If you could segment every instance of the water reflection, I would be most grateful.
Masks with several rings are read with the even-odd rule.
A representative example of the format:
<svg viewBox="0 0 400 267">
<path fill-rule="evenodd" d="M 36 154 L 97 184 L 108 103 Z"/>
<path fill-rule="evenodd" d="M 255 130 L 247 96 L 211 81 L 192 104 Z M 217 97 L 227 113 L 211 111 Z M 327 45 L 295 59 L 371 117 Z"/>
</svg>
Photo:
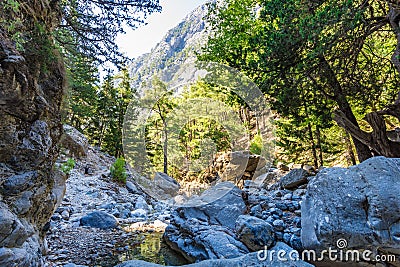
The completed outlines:
<svg viewBox="0 0 400 267">
<path fill-rule="evenodd" d="M 115 254 L 104 259 L 99 260 L 96 266 L 106 267 L 115 265 L 128 260 L 142 260 L 163 265 L 170 265 L 175 266 L 187 264 L 189 263 L 183 258 L 183 256 L 169 248 L 162 238 L 163 233 L 157 232 L 139 232 L 135 237 L 116 245 L 117 249 L 113 252 Z"/>
</svg>

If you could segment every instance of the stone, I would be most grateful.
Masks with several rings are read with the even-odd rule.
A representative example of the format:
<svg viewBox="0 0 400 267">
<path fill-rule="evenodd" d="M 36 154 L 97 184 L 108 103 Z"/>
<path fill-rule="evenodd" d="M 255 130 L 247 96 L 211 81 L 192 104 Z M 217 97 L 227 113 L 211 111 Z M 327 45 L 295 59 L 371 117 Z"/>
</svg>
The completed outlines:
<svg viewBox="0 0 400 267">
<path fill-rule="evenodd" d="M 269 224 L 263 220 L 256 217 L 251 216 L 247 215 L 242 215 L 237 218 L 236 224 L 236 234 L 238 237 L 238 239 L 248 247 L 250 251 L 256 251 L 264 249 L 265 247 L 269 248 L 273 246 L 275 242 L 275 236 L 273 227 Z"/>
<path fill-rule="evenodd" d="M 127 188 L 129 193 L 135 194 L 139 193 L 139 191 L 133 182 L 129 181 L 127 181 L 126 184 L 126 188 Z"/>
<path fill-rule="evenodd" d="M 168 195 L 169 196 L 173 196 L 177 195 L 180 188 L 180 187 L 179 183 L 165 173 L 157 172 L 154 177 L 153 184 L 154 182 L 155 188 L 156 186 L 159 192 L 160 190 L 160 194 Z"/>
<path fill-rule="evenodd" d="M 281 162 L 280 161 L 277 165 L 277 168 L 283 171 L 289 171 L 290 169 L 288 166 Z"/>
<path fill-rule="evenodd" d="M 15 206 L 14 211 L 17 213 L 15 214 L 21 215 L 25 214 L 29 211 L 32 206 L 31 197 L 33 196 L 33 192 L 29 191 L 24 191 L 19 198 L 15 200 Z"/>
<path fill-rule="evenodd" d="M 296 258 L 296 254 L 290 254 L 293 253 L 293 249 L 285 244 L 278 241 L 277 245 L 269 250 L 250 253 L 240 257 L 229 259 L 219 259 L 207 260 L 200 262 L 188 265 L 183 265 L 182 267 L 252 267 L 311 267 L 315 266 L 300 260 L 295 260 L 290 258 L 289 255 L 292 255 L 292 258 Z M 115 267 L 161 267 L 162 265 L 147 262 L 139 260 L 135 260 L 122 263 Z M 279 260 L 277 256 L 278 252 L 285 255 L 281 256 L 286 260 Z"/>
<path fill-rule="evenodd" d="M 66 210 L 64 210 L 61 214 L 62 219 L 67 220 L 68 220 L 70 215 L 68 211 Z"/>
<path fill-rule="evenodd" d="M 135 205 L 135 209 L 142 209 L 148 211 L 150 210 L 149 206 L 145 200 L 143 196 L 139 196 L 136 200 Z"/>
<path fill-rule="evenodd" d="M 130 217 L 133 217 L 138 218 L 136 217 L 145 218 L 147 215 L 147 211 L 143 209 L 138 209 L 136 210 L 135 210 L 130 213 Z"/>
<path fill-rule="evenodd" d="M 279 182 L 280 186 L 286 189 L 294 189 L 301 185 L 305 184 L 308 182 L 307 177 L 309 176 L 308 172 L 303 169 L 299 168 L 300 169 L 294 169 L 292 170 L 287 174 L 281 178 Z"/>
<path fill-rule="evenodd" d="M 299 251 L 301 251 L 303 248 L 302 243 L 300 237 L 299 237 L 296 235 L 292 235 L 289 242 L 290 246 L 295 249 Z"/>
<path fill-rule="evenodd" d="M 6 205 L 0 202 L 0 247 L 19 247 L 33 234 L 33 230 L 25 220 L 21 219 L 21 220 L 14 214 L 8 210 Z"/>
<path fill-rule="evenodd" d="M 265 158 L 258 155 L 252 155 L 249 151 L 236 151 L 224 154 L 219 157 L 216 161 L 216 166 L 215 170 L 223 181 L 236 181 L 244 177 L 248 177 L 245 179 L 251 179 L 256 174 L 254 178 L 261 175 L 265 173 L 266 169 L 267 162 Z"/>
<path fill-rule="evenodd" d="M 281 231 L 285 228 L 285 224 L 283 220 L 276 220 L 273 222 L 273 226 L 276 230 Z"/>
<path fill-rule="evenodd" d="M 87 156 L 88 150 L 88 146 L 89 146 L 87 138 L 81 133 L 78 130 L 71 126 L 67 124 L 63 125 L 64 133 L 60 141 L 62 146 L 63 147 L 68 150 L 70 155 L 78 158 Z"/>
<path fill-rule="evenodd" d="M 400 196 L 399 192 L 400 176 L 400 159 L 390 159 L 382 157 L 373 157 L 355 166 L 348 168 L 327 168 L 320 171 L 308 184 L 307 192 L 301 206 L 301 223 L 302 229 L 301 240 L 305 249 L 321 250 L 328 247 L 336 247 L 338 240 L 345 240 L 347 249 L 369 249 L 373 251 L 378 247 L 387 249 L 398 255 L 400 254 Z"/>
<path fill-rule="evenodd" d="M 256 177 L 254 181 L 255 184 L 263 187 L 264 188 L 265 188 L 278 182 L 280 176 L 278 170 L 273 170 L 275 171 L 265 173 L 261 175 Z"/>
<path fill-rule="evenodd" d="M 24 191 L 32 189 L 36 182 L 38 177 L 38 175 L 37 171 L 29 171 L 31 172 L 26 172 L 21 174 L 15 175 L 12 176 L 6 179 L 2 186 L 1 190 L 3 194 L 10 195 L 16 195 Z"/>
<path fill-rule="evenodd" d="M 117 227 L 118 223 L 117 219 L 113 216 L 105 212 L 101 211 L 95 211 L 86 215 L 80 219 L 80 224 L 81 226 L 85 226 L 103 229 L 108 229 Z"/>
<path fill-rule="evenodd" d="M 187 260 L 191 262 L 209 259 L 226 258 L 232 258 L 240 256 L 249 252 L 247 247 L 238 240 L 234 232 L 236 219 L 245 213 L 246 206 L 242 198 L 242 191 L 230 182 L 222 182 L 207 190 L 197 198 L 187 201 L 185 205 L 175 209 L 171 215 L 171 222 L 166 229 L 164 234 L 164 238 L 169 246 L 175 250 L 180 252 Z"/>
</svg>

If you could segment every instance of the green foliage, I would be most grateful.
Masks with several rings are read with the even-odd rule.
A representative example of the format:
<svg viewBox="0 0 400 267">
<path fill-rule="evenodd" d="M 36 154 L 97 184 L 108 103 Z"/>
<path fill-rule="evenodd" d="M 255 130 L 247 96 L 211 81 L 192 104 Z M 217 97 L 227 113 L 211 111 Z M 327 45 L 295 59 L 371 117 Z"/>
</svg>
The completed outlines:
<svg viewBox="0 0 400 267">
<path fill-rule="evenodd" d="M 124 158 L 120 157 L 116 159 L 116 160 L 112 165 L 110 169 L 112 180 L 113 178 L 113 181 L 125 184 L 126 182 L 127 177 L 127 173 L 125 167 L 125 162 Z"/>
<path fill-rule="evenodd" d="M 272 107 L 282 119 L 291 122 L 292 127 L 283 127 L 278 131 L 282 139 L 277 143 L 286 151 L 309 151 L 313 159 L 316 151 L 340 142 L 333 134 L 317 140 L 317 136 L 333 127 L 332 112 L 337 108 L 343 111 L 351 122 L 357 126 L 357 118 L 361 118 L 369 111 L 373 111 L 393 101 L 397 93 L 400 80 L 391 61 L 391 57 L 396 46 L 396 38 L 390 31 L 390 26 L 387 20 L 379 20 L 387 16 L 388 8 L 384 1 L 375 1 L 367 5 L 362 5 L 360 1 L 334 0 L 314 1 L 280 0 L 227 0 L 225 6 L 211 3 L 208 17 L 213 33 L 199 59 L 221 62 L 244 72 L 257 83 L 268 99 Z M 327 159 L 333 155 L 328 153 Z"/>
<path fill-rule="evenodd" d="M 71 159 L 68 159 L 65 163 L 61 164 L 61 171 L 68 175 L 70 174 L 71 170 L 73 170 L 75 166 L 75 164 L 76 164 L 74 159 L 70 158 Z"/>
<path fill-rule="evenodd" d="M 96 63 L 111 62 L 118 64 L 124 63 L 127 59 L 119 50 L 115 40 L 119 34 L 124 34 L 127 28 L 135 29 L 140 25 L 145 23 L 145 19 L 150 13 L 162 11 L 158 1 L 150 0 L 144 0 L 138 1 L 134 0 L 120 1 L 93 1 L 95 0 L 83 1 L 71 0 L 69 1 L 61 1 L 60 7 L 62 15 L 61 25 L 54 31 L 54 35 L 58 43 L 63 49 L 65 53 L 73 53 L 78 52 L 96 62 Z"/>
<path fill-rule="evenodd" d="M 114 76 L 109 73 L 104 79 L 102 84 L 98 86 L 97 70 L 89 59 L 76 57 L 71 65 L 77 67 L 73 70 L 69 70 L 68 73 L 72 73 L 70 79 L 67 102 L 63 112 L 65 122 L 73 126 L 87 136 L 91 144 L 100 147 L 108 153 L 117 157 L 122 156 L 122 132 L 124 117 L 125 113 L 130 102 L 134 100 L 137 91 L 130 86 L 131 80 L 127 69 L 122 69 L 120 73 Z"/>
<path fill-rule="evenodd" d="M 250 152 L 254 154 L 261 155 L 261 154 L 263 147 L 263 143 L 262 136 L 260 134 L 256 134 L 253 138 L 250 143 L 250 149 L 249 147 Z"/>
<path fill-rule="evenodd" d="M 161 170 L 165 173 L 168 173 L 168 133 L 167 126 L 168 128 L 167 119 L 168 113 L 171 112 L 176 105 L 174 98 L 172 96 L 172 91 L 168 91 L 167 85 L 157 77 L 154 77 L 148 89 L 144 93 L 144 97 L 142 97 L 139 104 L 143 107 L 153 111 L 153 116 L 151 116 L 147 122 L 146 129 L 146 150 L 153 164 L 157 169 L 162 166 Z"/>
<path fill-rule="evenodd" d="M 218 103 L 224 103 L 228 106 L 233 106 L 233 111 L 238 111 L 239 103 L 237 97 L 231 94 L 228 89 L 208 84 L 201 80 L 190 86 L 183 89 L 182 94 L 172 96 L 173 91 L 168 91 L 167 85 L 162 82 L 157 78 L 154 78 L 151 89 L 146 92 L 140 104 L 154 111 L 148 119 L 145 132 L 147 154 L 152 164 L 157 171 L 166 171 L 171 175 L 178 179 L 184 176 L 202 171 L 204 167 L 210 164 L 218 152 L 225 152 L 231 150 L 231 137 L 225 127 L 234 129 L 236 125 L 224 125 L 212 116 L 201 115 L 201 110 L 206 106 L 210 107 L 209 112 L 211 111 L 212 100 Z"/>
</svg>

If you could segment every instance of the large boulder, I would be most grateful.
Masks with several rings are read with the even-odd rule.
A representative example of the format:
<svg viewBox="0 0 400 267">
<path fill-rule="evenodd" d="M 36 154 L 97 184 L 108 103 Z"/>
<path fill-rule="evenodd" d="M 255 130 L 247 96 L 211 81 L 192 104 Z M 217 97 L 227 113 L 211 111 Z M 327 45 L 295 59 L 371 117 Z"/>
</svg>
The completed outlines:
<svg viewBox="0 0 400 267">
<path fill-rule="evenodd" d="M 294 260 L 296 257 L 294 253 L 292 248 L 283 243 L 279 242 L 276 246 L 267 251 L 263 251 L 250 253 L 243 256 L 231 259 L 227 259 L 207 260 L 201 262 L 188 265 L 183 265 L 182 267 L 251 267 L 313 267 L 313 265 L 300 260 Z M 131 261 L 128 261 L 118 265 L 115 267 L 161 267 L 162 265 L 147 262 L 139 260 L 135 260 Z M 282 256 L 283 260 L 278 259 L 277 252 L 286 254 Z M 290 257 L 291 254 L 292 260 Z"/>
<path fill-rule="evenodd" d="M 320 171 L 317 176 L 310 181 L 305 198 L 302 203 L 302 232 L 301 237 L 303 245 L 306 249 L 313 249 L 320 251 L 329 248 L 340 248 L 352 250 L 369 250 L 373 252 L 377 250 L 383 253 L 400 254 L 400 159 L 390 159 L 382 157 L 374 157 L 348 169 L 342 168 L 330 168 Z M 327 266 L 353 266 L 351 262 L 347 263 L 342 262 L 336 263 L 329 262 Z"/>
<path fill-rule="evenodd" d="M 82 157 L 87 156 L 89 144 L 87 138 L 75 128 L 69 125 L 63 125 L 64 130 L 64 134 L 61 139 L 61 145 L 67 150 L 70 155 L 78 158 Z"/>
<path fill-rule="evenodd" d="M 52 191 L 56 183 L 53 170 L 58 151 L 57 145 L 62 133 L 60 110 L 65 83 L 64 70 L 56 51 L 52 51 L 52 60 L 46 60 L 46 67 L 38 60 L 39 56 L 37 52 L 43 49 L 40 45 L 32 46 L 32 49 L 26 49 L 22 52 L 16 50 L 14 42 L 0 28 L 0 176 L 0 266 L 4 267 L 13 266 L 43 266 L 42 253 L 45 248 L 43 240 L 47 224 L 57 203 L 61 199 L 62 190 Z M 54 19 L 45 21 L 58 23 L 56 5 L 50 5 L 45 9 L 41 9 L 40 16 Z M 47 29 L 56 25 L 45 25 Z"/>
<path fill-rule="evenodd" d="M 242 197 L 242 191 L 230 182 L 223 182 L 207 190 L 200 196 L 187 202 L 186 205 L 178 208 L 172 213 L 171 224 L 165 229 L 164 238 L 171 248 L 183 254 L 183 256 L 191 262 L 209 259 L 228 258 L 238 257 L 249 252 L 246 246 L 238 240 L 234 232 L 236 219 L 241 215 L 245 213 L 246 207 Z"/>
<path fill-rule="evenodd" d="M 243 178 L 246 179 L 250 179 L 254 176 L 256 177 L 266 172 L 266 167 L 267 163 L 266 159 L 258 155 L 251 154 L 249 151 L 236 151 L 232 152 L 223 154 L 216 159 L 215 164 L 215 170 L 221 178 L 225 181 L 236 181 Z"/>
<path fill-rule="evenodd" d="M 272 226 L 264 220 L 258 218 L 253 216 L 245 215 L 240 215 L 236 222 L 236 232 L 238 239 L 242 242 L 252 251 L 256 251 L 264 249 L 265 247 L 270 248 L 275 242 L 275 235 L 273 226 Z"/>
<path fill-rule="evenodd" d="M 171 177 L 164 173 L 158 172 L 157 172 L 154 177 L 154 184 L 157 189 L 161 194 L 166 195 L 173 196 L 177 195 L 180 188 L 180 186 L 178 182 Z"/>
<path fill-rule="evenodd" d="M 280 186 L 286 189 L 294 189 L 301 185 L 305 184 L 308 182 L 307 178 L 310 174 L 305 170 L 301 168 L 297 168 L 299 169 L 294 169 L 292 170 L 287 174 L 281 178 L 279 182 Z"/>
<path fill-rule="evenodd" d="M 85 226 L 103 229 L 111 229 L 117 227 L 118 223 L 117 219 L 113 216 L 103 211 L 95 211 L 83 216 L 80 220 L 80 224 L 81 226 Z"/>
</svg>

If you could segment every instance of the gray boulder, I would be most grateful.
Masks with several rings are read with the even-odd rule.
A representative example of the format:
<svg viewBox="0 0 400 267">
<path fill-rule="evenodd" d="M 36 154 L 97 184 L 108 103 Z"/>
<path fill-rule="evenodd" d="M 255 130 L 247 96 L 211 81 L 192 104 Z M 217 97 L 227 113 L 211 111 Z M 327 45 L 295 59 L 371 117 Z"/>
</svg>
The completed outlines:
<svg viewBox="0 0 400 267">
<path fill-rule="evenodd" d="M 193 267 L 289 267 L 313 267 L 313 265 L 300 260 L 294 260 L 289 257 L 289 254 L 294 250 L 288 246 L 284 243 L 278 242 L 276 246 L 267 251 L 263 251 L 250 253 L 243 256 L 231 259 L 225 259 L 207 260 L 200 262 L 182 266 Z M 162 265 L 147 262 L 138 260 L 134 260 L 132 261 L 128 261 L 118 265 L 115 267 L 161 267 Z M 286 253 L 281 257 L 287 260 L 279 260 L 277 256 L 278 251 L 282 251 L 279 253 Z M 294 253 L 291 258 L 295 258 Z"/>
<path fill-rule="evenodd" d="M 306 170 L 302 169 L 293 169 L 287 174 L 281 178 L 279 182 L 281 187 L 282 187 L 286 189 L 292 189 L 296 188 L 301 185 L 305 184 L 308 182 L 307 178 L 309 174 Z"/>
<path fill-rule="evenodd" d="M 160 193 L 160 194 L 172 196 L 176 196 L 177 195 L 180 188 L 180 187 L 179 183 L 165 173 L 157 172 L 154 177 L 153 181 L 156 188 Z"/>
<path fill-rule="evenodd" d="M 136 194 L 138 194 L 140 192 L 134 183 L 130 181 L 127 181 L 126 183 L 126 187 L 129 193 Z"/>
<path fill-rule="evenodd" d="M 301 207 L 302 213 L 302 228 L 301 239 L 303 246 L 307 249 L 323 250 L 329 247 L 336 248 L 338 240 L 341 240 L 347 249 L 362 249 L 375 251 L 377 247 L 381 251 L 385 251 L 399 255 L 400 249 L 400 159 L 390 159 L 382 157 L 374 157 L 348 169 L 340 168 L 328 168 L 320 171 L 316 177 L 311 180 Z M 340 262 L 338 266 L 346 266 L 345 263 Z"/>
<path fill-rule="evenodd" d="M 70 155 L 76 157 L 83 157 L 87 155 L 88 151 L 88 146 L 89 146 L 87 138 L 75 128 L 69 125 L 63 125 L 64 130 L 64 134 L 61 139 L 61 146 L 68 150 Z"/>
<path fill-rule="evenodd" d="M 253 176 L 256 177 L 266 172 L 266 167 L 267 163 L 266 159 L 258 155 L 254 155 L 247 151 L 236 151 L 222 154 L 215 162 L 215 170 L 221 178 L 225 181 L 236 181 L 244 177 L 246 179 L 251 179 Z"/>
<path fill-rule="evenodd" d="M 200 197 L 188 201 L 186 205 L 178 208 L 172 213 L 171 224 L 165 229 L 164 238 L 169 246 L 180 253 L 191 262 L 209 259 L 228 258 L 234 258 L 249 252 L 246 246 L 238 240 L 234 232 L 236 219 L 241 215 L 245 213 L 246 207 L 242 197 L 242 191 L 230 182 L 223 182 L 205 191 Z"/>
<path fill-rule="evenodd" d="M 101 211 L 95 211 L 86 215 L 80 219 L 80 225 L 82 226 L 86 226 L 96 228 L 105 229 L 109 229 L 117 227 L 118 223 L 117 219 L 113 216 L 105 212 Z"/>
<path fill-rule="evenodd" d="M 242 242 L 252 251 L 256 251 L 264 249 L 266 247 L 271 248 L 275 242 L 275 237 L 274 228 L 269 224 L 263 220 L 253 216 L 245 215 L 240 215 L 236 222 L 236 232 L 238 239 Z"/>
</svg>

